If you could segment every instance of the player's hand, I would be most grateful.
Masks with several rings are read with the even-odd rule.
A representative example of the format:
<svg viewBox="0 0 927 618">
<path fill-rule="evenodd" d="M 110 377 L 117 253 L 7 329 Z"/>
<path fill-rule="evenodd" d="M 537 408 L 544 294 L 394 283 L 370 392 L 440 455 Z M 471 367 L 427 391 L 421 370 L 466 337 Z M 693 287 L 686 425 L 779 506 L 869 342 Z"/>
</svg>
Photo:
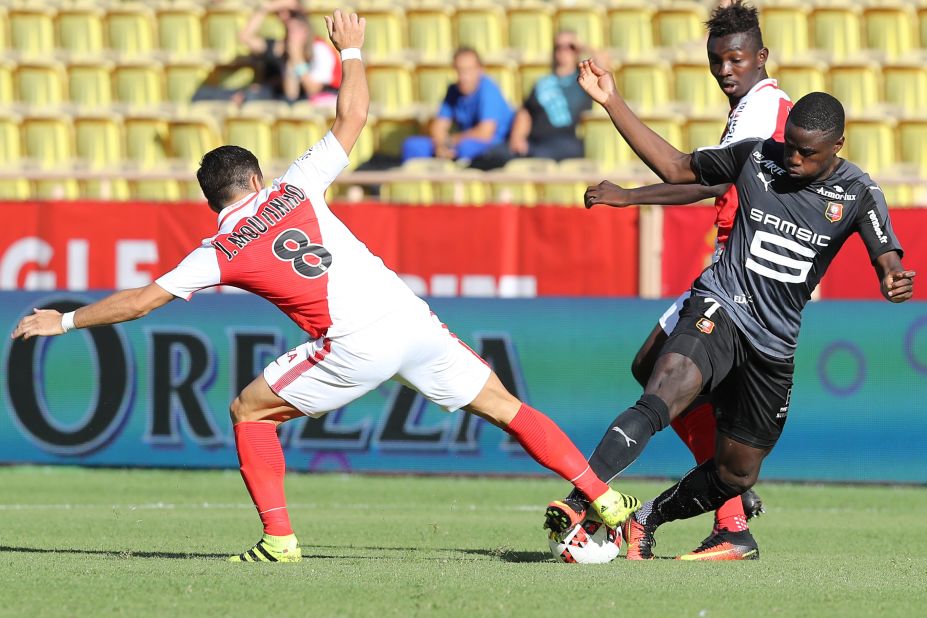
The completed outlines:
<svg viewBox="0 0 927 618">
<path fill-rule="evenodd" d="M 62 314 L 56 310 L 40 309 L 33 309 L 34 313 L 23 318 L 14 330 L 11 336 L 13 340 L 21 337 L 26 340 L 34 336 L 46 336 L 59 335 L 65 332 L 61 324 Z"/>
<path fill-rule="evenodd" d="M 343 14 L 341 10 L 336 9 L 331 17 L 326 16 L 325 20 L 330 39 L 338 51 L 350 48 L 362 48 L 364 43 L 366 20 L 358 17 L 357 13 Z"/>
<path fill-rule="evenodd" d="M 597 185 L 589 186 L 585 192 L 584 197 L 584 204 L 586 208 L 590 208 L 596 204 L 600 204 L 617 207 L 627 206 L 631 204 L 630 195 L 630 191 L 607 180 L 604 180 Z"/>
<path fill-rule="evenodd" d="M 617 95 L 617 88 L 614 80 L 614 76 L 608 71 L 602 68 L 592 60 L 589 59 L 579 62 L 579 76 L 577 80 L 582 89 L 595 101 L 601 105 L 605 105 L 610 96 Z"/>
<path fill-rule="evenodd" d="M 916 271 L 895 271 L 887 274 L 882 281 L 883 295 L 890 301 L 894 303 L 900 303 L 909 300 L 913 295 L 913 284 Z"/>
</svg>

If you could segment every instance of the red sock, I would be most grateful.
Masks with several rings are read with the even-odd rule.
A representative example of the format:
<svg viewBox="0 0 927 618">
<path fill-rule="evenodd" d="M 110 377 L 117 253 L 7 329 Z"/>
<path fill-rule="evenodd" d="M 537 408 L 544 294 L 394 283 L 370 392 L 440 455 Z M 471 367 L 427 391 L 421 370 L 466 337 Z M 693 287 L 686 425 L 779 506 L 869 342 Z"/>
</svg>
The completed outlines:
<svg viewBox="0 0 927 618">
<path fill-rule="evenodd" d="M 672 424 L 673 428 L 690 449 L 699 465 L 714 456 L 715 447 L 716 425 L 713 406 L 709 403 L 705 403 L 696 407 L 689 412 L 675 419 Z M 715 528 L 723 528 L 732 531 L 741 531 L 749 529 L 740 496 L 736 496 L 724 503 L 715 513 Z"/>
<path fill-rule="evenodd" d="M 586 460 L 572 442 L 552 420 L 542 413 L 523 403 L 519 410 L 506 429 L 537 462 L 551 470 L 570 482 L 591 500 L 595 500 L 610 488 L 593 473 Z"/>
<path fill-rule="evenodd" d="M 274 423 L 262 422 L 241 422 L 233 426 L 240 465 L 241 475 L 261 518 L 265 533 L 274 536 L 285 536 L 293 533 L 289 520 L 284 491 L 285 460 Z"/>
</svg>

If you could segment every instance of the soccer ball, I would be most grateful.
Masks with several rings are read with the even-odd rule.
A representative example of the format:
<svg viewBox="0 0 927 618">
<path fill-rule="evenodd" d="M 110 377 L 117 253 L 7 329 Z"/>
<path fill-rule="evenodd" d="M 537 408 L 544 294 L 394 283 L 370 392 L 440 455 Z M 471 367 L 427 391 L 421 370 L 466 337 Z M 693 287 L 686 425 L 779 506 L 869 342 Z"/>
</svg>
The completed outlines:
<svg viewBox="0 0 927 618">
<path fill-rule="evenodd" d="M 588 517 L 563 534 L 551 532 L 549 536 L 549 544 L 552 554 L 559 562 L 568 563 L 593 564 L 601 564 L 610 562 L 618 556 L 622 538 L 620 530 L 609 527 L 599 520 Z"/>
</svg>

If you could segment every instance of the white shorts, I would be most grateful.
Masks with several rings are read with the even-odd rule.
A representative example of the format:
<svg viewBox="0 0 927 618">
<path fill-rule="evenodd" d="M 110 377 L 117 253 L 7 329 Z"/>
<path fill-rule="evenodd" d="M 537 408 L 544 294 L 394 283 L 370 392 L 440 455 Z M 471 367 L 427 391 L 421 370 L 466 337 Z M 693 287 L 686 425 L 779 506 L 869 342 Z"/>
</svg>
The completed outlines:
<svg viewBox="0 0 927 618">
<path fill-rule="evenodd" d="M 358 331 L 341 337 L 316 339 L 303 344 L 283 355 L 264 369 L 264 378 L 276 394 L 308 416 L 320 417 L 361 397 L 387 380 L 394 379 L 409 386 L 448 411 L 454 411 L 472 402 L 484 387 L 492 370 L 477 354 L 452 334 L 428 308 L 424 302 L 397 311 Z"/>
</svg>

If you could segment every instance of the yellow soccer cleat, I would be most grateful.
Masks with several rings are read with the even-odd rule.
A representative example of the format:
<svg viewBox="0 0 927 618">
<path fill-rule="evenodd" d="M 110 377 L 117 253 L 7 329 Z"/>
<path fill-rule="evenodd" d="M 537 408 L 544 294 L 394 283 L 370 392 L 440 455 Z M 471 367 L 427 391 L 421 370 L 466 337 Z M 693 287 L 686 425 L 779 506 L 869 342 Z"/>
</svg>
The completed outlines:
<svg viewBox="0 0 927 618">
<path fill-rule="evenodd" d="M 295 535 L 281 536 L 273 536 L 264 534 L 260 540 L 250 549 L 241 554 L 232 556 L 227 560 L 230 562 L 300 562 L 302 558 L 301 549 Z"/>
<path fill-rule="evenodd" d="M 642 507 L 641 502 L 635 497 L 623 494 L 610 488 L 607 492 L 591 503 L 589 511 L 594 513 L 608 526 L 614 528 L 618 528 L 636 511 Z"/>
</svg>

